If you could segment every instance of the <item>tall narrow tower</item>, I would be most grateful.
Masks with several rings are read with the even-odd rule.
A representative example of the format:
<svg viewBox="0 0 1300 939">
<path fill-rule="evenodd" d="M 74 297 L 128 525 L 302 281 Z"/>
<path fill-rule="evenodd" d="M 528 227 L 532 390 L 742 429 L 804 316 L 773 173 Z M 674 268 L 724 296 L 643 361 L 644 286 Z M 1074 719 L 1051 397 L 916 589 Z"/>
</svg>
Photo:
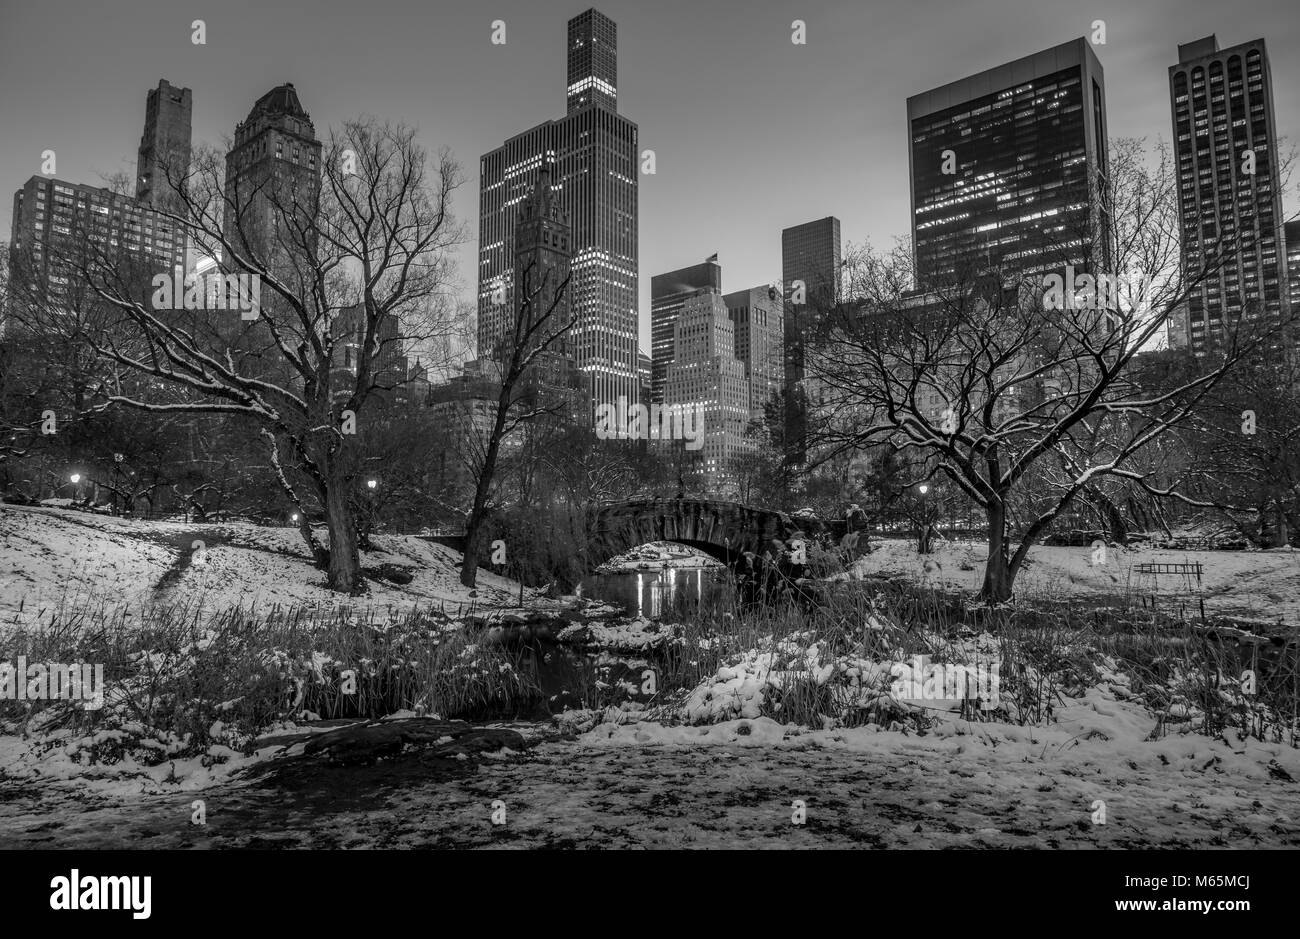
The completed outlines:
<svg viewBox="0 0 1300 939">
<path fill-rule="evenodd" d="M 550 183 L 569 216 L 572 278 L 568 295 L 574 324 L 567 338 L 567 349 L 590 380 L 593 403 L 616 406 L 619 396 L 638 401 L 638 127 L 617 112 L 616 24 L 593 8 L 569 21 L 567 33 L 567 112 L 564 117 L 534 126 L 481 157 L 477 336 L 479 357 L 489 357 L 507 334 L 517 302 L 514 288 L 517 206 L 528 195 L 536 172 L 545 164 L 553 165 Z"/>
<path fill-rule="evenodd" d="M 617 111 L 617 26 L 611 19 L 592 8 L 570 20 L 568 24 L 567 87 L 568 113 L 573 113 L 595 103 Z"/>
<path fill-rule="evenodd" d="M 1179 61 L 1169 71 L 1182 220 L 1182 253 L 1185 274 L 1193 275 L 1209 260 L 1217 269 L 1189 298 L 1188 329 L 1192 351 L 1200 355 L 1227 341 L 1229 332 L 1240 329 L 1245 337 L 1290 317 L 1271 75 L 1263 38 L 1221 50 L 1214 35 L 1178 47 Z M 1216 256 L 1226 256 L 1225 264 L 1216 265 Z M 1281 346 L 1281 336 L 1272 344 Z"/>
<path fill-rule="evenodd" d="M 192 135 L 192 91 L 187 88 L 177 88 L 164 79 L 148 92 L 144 128 L 138 152 L 135 195 L 138 203 L 149 208 L 176 209 L 176 188 L 168 183 L 168 175 L 178 182 L 186 171 L 191 157 Z"/>
<path fill-rule="evenodd" d="M 236 127 L 234 145 L 226 157 L 226 199 L 234 200 L 237 211 L 228 210 L 224 221 L 226 238 L 239 250 L 253 250 L 270 266 L 292 265 L 285 248 L 297 239 L 287 216 L 290 211 L 303 214 L 303 222 L 310 225 L 319 205 L 321 144 L 291 82 L 272 89 L 256 101 L 247 118 Z"/>
</svg>

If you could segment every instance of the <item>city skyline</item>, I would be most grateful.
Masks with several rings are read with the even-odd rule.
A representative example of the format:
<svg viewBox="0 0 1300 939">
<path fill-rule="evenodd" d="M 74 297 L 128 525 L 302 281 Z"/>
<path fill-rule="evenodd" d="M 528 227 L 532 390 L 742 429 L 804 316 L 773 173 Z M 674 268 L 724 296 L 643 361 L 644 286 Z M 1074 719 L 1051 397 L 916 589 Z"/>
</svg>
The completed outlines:
<svg viewBox="0 0 1300 939">
<path fill-rule="evenodd" d="M 718 251 L 731 287 L 770 282 L 780 276 L 780 229 L 832 214 L 844 220 L 844 243 L 886 247 L 909 230 L 906 98 L 1090 32 L 1093 19 L 1107 20 L 1107 44 L 1093 48 L 1107 73 L 1109 134 L 1172 141 L 1166 71 L 1180 44 L 1216 32 L 1233 42 L 1241 39 L 1219 11 L 1188 10 L 1166 2 L 1137 13 L 1115 3 L 1097 3 L 1084 14 L 1063 3 L 1028 6 L 1014 30 L 959 43 L 988 12 L 980 3 L 949 10 L 934 55 L 919 59 L 872 35 L 870 13 L 815 2 L 796 12 L 807 22 L 808 46 L 790 44 L 791 11 L 768 4 L 752 17 L 668 2 L 661 20 L 629 3 L 608 2 L 597 8 L 620 24 L 620 107 L 640 124 L 640 147 L 656 150 L 657 174 L 641 177 L 638 349 L 650 351 L 650 278 Z M 207 46 L 190 44 L 189 14 L 132 18 L 131 27 L 158 53 L 145 61 L 109 55 L 119 26 L 94 11 L 34 13 L 6 3 L 0 53 L 8 94 L 0 120 L 9 131 L 0 142 L 0 170 L 12 192 L 39 170 L 42 150 L 58 154 L 57 178 L 98 185 L 105 174 L 134 171 L 145 94 L 162 79 L 194 91 L 193 140 L 220 146 L 251 103 L 276 84 L 295 83 L 324 138 L 328 128 L 362 111 L 417 125 L 427 148 L 450 147 L 468 177 L 455 203 L 471 232 L 477 228 L 477 159 L 515 132 L 561 112 L 566 91 L 544 76 L 557 74 L 565 43 L 561 21 L 582 12 L 586 5 L 530 7 L 507 3 L 490 17 L 465 6 L 432 11 L 392 4 L 374 25 L 383 39 L 428 28 L 457 33 L 459 43 L 439 43 L 439 59 L 406 65 L 400 54 L 386 57 L 383 72 L 367 71 L 365 48 L 348 53 L 359 66 L 342 76 L 330 73 L 332 46 L 309 59 L 292 57 L 296 9 L 259 10 L 256 34 L 240 33 L 241 69 L 219 66 L 224 24 L 239 21 L 239 4 L 207 21 Z M 1293 88 L 1300 84 L 1300 28 L 1285 17 L 1285 3 L 1258 4 L 1252 32 L 1270 42 L 1280 135 L 1295 139 Z M 474 298 L 477 239 L 472 236 L 457 251 L 462 297 Z M 732 134 L 761 119 L 773 127 L 771 147 L 731 146 Z M 923 36 L 926 18 L 902 6 L 889 12 L 891 34 Z M 718 34 L 761 48 L 761 66 L 735 62 Z M 489 39 L 492 18 L 506 20 L 507 44 L 493 48 Z M 336 24 L 343 11 L 327 4 L 311 8 L 322 22 Z M 723 238 L 703 221 L 724 216 L 734 221 Z M 455 81 L 456 94 L 428 95 L 427 89 L 448 87 L 455 69 L 469 73 Z M 863 62 L 861 81 L 842 80 L 847 63 Z M 693 30 L 671 29 L 689 7 Z M 817 134 L 818 120 L 834 120 L 835 134 Z M 1285 194 L 1283 218 L 1295 216 L 1295 198 Z M 754 186 L 765 179 L 763 198 L 754 199 Z M 725 92 L 728 108 L 709 106 Z M 714 62 L 698 56 L 707 47 Z"/>
</svg>

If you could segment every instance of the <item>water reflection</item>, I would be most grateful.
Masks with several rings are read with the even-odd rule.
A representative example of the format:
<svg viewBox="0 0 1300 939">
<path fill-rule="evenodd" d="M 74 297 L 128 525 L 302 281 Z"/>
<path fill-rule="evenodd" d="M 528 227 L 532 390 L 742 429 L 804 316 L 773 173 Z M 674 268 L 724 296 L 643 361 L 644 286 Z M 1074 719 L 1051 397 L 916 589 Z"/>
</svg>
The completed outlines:
<svg viewBox="0 0 1300 939">
<path fill-rule="evenodd" d="M 680 603 L 683 599 L 696 604 L 727 588 L 729 578 L 724 568 L 671 567 L 647 571 L 633 571 L 592 575 L 581 583 L 582 594 L 622 606 L 629 614 L 653 619 L 661 617 Z"/>
</svg>

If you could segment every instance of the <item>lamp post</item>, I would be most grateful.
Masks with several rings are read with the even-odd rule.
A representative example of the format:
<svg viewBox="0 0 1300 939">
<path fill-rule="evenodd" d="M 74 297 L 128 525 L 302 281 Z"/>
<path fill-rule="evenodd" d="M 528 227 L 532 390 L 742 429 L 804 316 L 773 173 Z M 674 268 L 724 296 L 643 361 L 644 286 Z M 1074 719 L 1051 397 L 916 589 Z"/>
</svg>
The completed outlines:
<svg viewBox="0 0 1300 939">
<path fill-rule="evenodd" d="M 928 508 L 925 498 L 929 490 L 928 484 L 922 483 L 917 486 L 920 497 L 920 532 L 918 544 L 918 553 L 923 555 L 931 552 L 931 526 Z"/>
<path fill-rule="evenodd" d="M 366 504 L 365 526 L 361 534 L 361 547 L 370 549 L 370 535 L 373 529 L 375 520 L 375 494 L 378 483 L 376 478 L 369 478 L 366 482 L 368 493 Z"/>
</svg>

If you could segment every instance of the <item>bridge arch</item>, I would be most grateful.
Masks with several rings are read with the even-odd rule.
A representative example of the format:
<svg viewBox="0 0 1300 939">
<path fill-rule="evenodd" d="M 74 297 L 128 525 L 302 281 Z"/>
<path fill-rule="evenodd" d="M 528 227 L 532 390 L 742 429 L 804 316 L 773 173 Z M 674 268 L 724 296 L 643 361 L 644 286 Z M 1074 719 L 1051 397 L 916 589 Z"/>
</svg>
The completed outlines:
<svg viewBox="0 0 1300 939">
<path fill-rule="evenodd" d="M 846 524 L 805 517 L 795 518 L 783 513 L 732 502 L 690 499 L 661 500 L 644 499 L 595 504 L 587 510 L 584 567 L 589 571 L 605 561 L 640 545 L 657 541 L 680 543 L 699 550 L 730 566 L 734 566 L 747 551 L 760 555 L 774 543 L 787 541 L 795 537 L 811 538 L 823 533 L 839 536 Z"/>
</svg>

